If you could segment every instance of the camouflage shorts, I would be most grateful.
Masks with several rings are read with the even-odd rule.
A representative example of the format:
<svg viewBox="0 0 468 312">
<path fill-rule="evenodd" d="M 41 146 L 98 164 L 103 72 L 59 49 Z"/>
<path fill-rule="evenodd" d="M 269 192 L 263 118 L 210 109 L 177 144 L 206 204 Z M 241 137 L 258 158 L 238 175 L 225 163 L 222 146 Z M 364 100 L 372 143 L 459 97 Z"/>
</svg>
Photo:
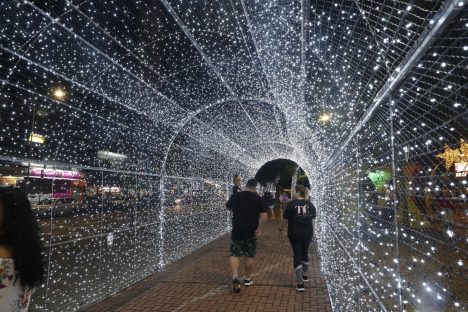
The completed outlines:
<svg viewBox="0 0 468 312">
<path fill-rule="evenodd" d="M 257 239 L 252 237 L 244 240 L 231 240 L 230 247 L 230 256 L 239 257 L 244 256 L 252 258 L 254 258 L 256 254 Z"/>
</svg>

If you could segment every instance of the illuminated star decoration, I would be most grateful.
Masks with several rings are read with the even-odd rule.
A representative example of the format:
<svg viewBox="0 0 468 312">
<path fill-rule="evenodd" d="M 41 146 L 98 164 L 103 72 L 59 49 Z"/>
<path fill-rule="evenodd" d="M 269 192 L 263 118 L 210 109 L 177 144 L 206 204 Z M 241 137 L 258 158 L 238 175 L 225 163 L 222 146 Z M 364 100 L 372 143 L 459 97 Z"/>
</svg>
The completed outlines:
<svg viewBox="0 0 468 312">
<path fill-rule="evenodd" d="M 461 153 L 460 156 L 461 161 L 466 162 L 468 162 L 468 143 L 465 142 L 463 138 L 460 141 L 460 147 L 459 149 Z"/>
<path fill-rule="evenodd" d="M 464 142 L 464 139 L 460 139 L 460 148 L 454 149 L 453 149 L 447 144 L 444 145 L 445 149 L 444 153 L 437 154 L 436 157 L 441 159 L 444 161 L 446 169 L 449 170 L 453 164 L 458 162 L 467 161 L 468 156 L 467 155 L 468 144 Z"/>
</svg>

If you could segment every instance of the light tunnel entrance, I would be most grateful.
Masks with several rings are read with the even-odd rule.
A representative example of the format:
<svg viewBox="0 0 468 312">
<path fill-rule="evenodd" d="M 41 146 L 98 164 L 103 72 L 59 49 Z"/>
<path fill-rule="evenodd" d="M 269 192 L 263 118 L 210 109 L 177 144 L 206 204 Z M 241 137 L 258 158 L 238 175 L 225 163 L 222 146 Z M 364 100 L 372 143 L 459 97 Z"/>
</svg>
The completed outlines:
<svg viewBox="0 0 468 312">
<path fill-rule="evenodd" d="M 466 280 L 468 213 L 467 199 L 468 149 L 467 69 L 468 13 L 466 0 L 428 1 L 421 0 L 343 1 L 232 0 L 50 1 L 1 1 L 0 7 L 0 186 L 16 186 L 27 194 L 42 233 L 46 271 L 44 282 L 33 295 L 29 311 L 75 311 L 93 304 L 165 267 L 230 231 L 230 216 L 224 205 L 231 191 L 231 176 L 253 177 L 264 163 L 277 159 L 290 159 L 298 163 L 308 176 L 318 214 L 316 236 L 322 267 L 334 311 L 466 311 L 468 302 Z"/>
</svg>

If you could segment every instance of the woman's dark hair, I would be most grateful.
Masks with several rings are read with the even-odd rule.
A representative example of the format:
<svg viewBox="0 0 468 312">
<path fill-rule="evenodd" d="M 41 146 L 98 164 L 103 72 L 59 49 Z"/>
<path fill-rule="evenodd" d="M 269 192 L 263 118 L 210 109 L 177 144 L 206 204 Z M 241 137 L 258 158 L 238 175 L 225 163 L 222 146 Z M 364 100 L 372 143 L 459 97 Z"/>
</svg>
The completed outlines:
<svg viewBox="0 0 468 312">
<path fill-rule="evenodd" d="M 22 285 L 32 288 L 39 286 L 44 279 L 45 270 L 42 252 L 42 246 L 39 227 L 33 215 L 30 202 L 25 194 L 17 188 L 11 187 L 0 187 L 0 201 L 3 207 L 3 224 L 0 225 L 0 244 L 6 245 L 12 249 L 14 264 L 19 279 Z"/>
<path fill-rule="evenodd" d="M 303 197 L 305 197 L 307 192 L 307 189 L 302 185 L 296 185 L 295 188 L 296 192 L 300 194 Z"/>
<path fill-rule="evenodd" d="M 256 188 L 258 184 L 258 182 L 254 179 L 250 179 L 249 181 L 248 179 L 246 186 L 250 188 Z"/>
<path fill-rule="evenodd" d="M 268 199 L 272 199 L 272 195 L 271 192 L 267 191 L 268 192 L 264 192 L 264 198 Z"/>
</svg>

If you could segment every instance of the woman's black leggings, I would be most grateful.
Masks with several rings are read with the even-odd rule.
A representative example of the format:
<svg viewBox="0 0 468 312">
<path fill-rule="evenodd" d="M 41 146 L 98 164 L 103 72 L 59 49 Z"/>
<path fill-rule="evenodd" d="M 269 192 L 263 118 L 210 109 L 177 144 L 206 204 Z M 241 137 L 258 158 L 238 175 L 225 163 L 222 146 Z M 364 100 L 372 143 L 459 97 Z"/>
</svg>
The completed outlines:
<svg viewBox="0 0 468 312">
<path fill-rule="evenodd" d="M 294 256 L 293 260 L 294 268 L 296 268 L 301 265 L 302 265 L 303 262 L 307 263 L 309 262 L 308 251 L 311 241 L 312 236 L 300 237 L 302 238 L 288 236 L 289 240 L 293 250 Z"/>
</svg>

